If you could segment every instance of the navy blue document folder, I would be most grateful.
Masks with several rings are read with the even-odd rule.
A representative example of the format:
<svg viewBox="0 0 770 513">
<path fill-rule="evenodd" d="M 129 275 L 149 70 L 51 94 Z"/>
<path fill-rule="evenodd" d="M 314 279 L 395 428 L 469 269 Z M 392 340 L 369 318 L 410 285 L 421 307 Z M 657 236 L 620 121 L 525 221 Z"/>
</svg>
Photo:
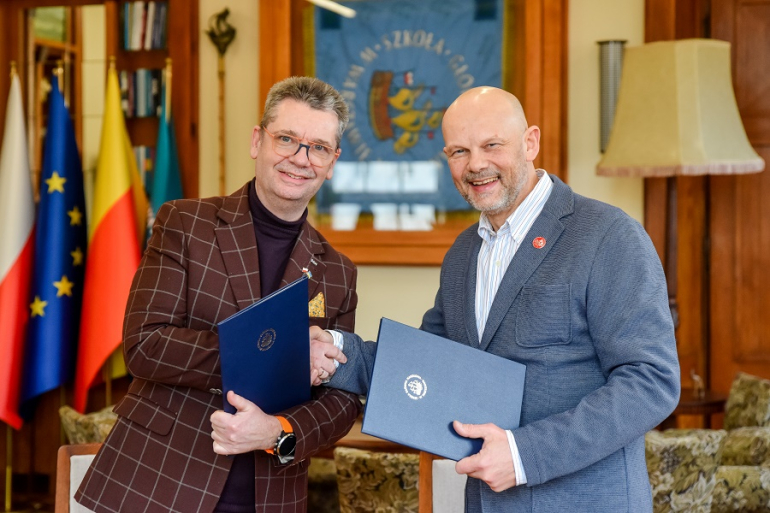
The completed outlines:
<svg viewBox="0 0 770 513">
<path fill-rule="evenodd" d="M 475 424 L 492 423 L 504 429 L 511 429 L 519 426 L 526 367 L 519 363 L 383 318 L 380 325 L 374 365 L 361 432 L 457 461 L 480 451 L 483 440 L 462 438 L 453 430 L 452 421 Z"/>
<path fill-rule="evenodd" d="M 310 400 L 310 378 L 308 291 L 307 277 L 304 276 L 218 323 L 221 369 L 225 412 L 235 413 L 235 409 L 227 401 L 227 392 L 231 390 L 253 402 L 269 415 Z"/>
</svg>

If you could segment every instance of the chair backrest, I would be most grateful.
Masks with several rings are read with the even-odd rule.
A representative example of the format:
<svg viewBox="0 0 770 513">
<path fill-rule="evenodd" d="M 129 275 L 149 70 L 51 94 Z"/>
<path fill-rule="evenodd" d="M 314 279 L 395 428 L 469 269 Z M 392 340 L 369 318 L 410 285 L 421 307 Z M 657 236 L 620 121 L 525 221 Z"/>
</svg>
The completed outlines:
<svg viewBox="0 0 770 513">
<path fill-rule="evenodd" d="M 85 444 L 65 445 L 59 448 L 57 459 L 57 472 L 55 506 L 55 513 L 82 513 L 92 511 L 76 503 L 73 498 L 91 462 L 101 446 L 101 442 Z"/>
<path fill-rule="evenodd" d="M 465 487 L 467 476 L 455 473 L 455 462 L 441 458 L 429 453 L 420 452 L 419 481 L 419 513 L 463 513 L 465 502 Z"/>
<path fill-rule="evenodd" d="M 724 429 L 730 430 L 741 427 L 770 426 L 770 380 L 739 372 L 732 383 L 725 409 Z"/>
</svg>

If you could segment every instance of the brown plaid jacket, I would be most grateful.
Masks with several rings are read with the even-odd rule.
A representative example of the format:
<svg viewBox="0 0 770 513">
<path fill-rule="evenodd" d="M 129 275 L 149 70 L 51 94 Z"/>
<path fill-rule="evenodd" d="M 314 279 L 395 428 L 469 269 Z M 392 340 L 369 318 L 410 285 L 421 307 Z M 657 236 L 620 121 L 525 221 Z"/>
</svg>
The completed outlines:
<svg viewBox="0 0 770 513">
<path fill-rule="evenodd" d="M 124 352 L 129 372 L 135 377 L 125 398 L 114 408 L 120 418 L 87 473 L 75 497 L 79 503 L 97 512 L 213 512 L 233 459 L 213 453 L 209 415 L 222 407 L 220 367 L 216 324 L 260 298 L 260 279 L 256 239 L 248 205 L 248 184 L 228 197 L 180 200 L 164 204 L 159 211 L 147 249 L 132 284 L 124 323 Z M 307 458 L 332 445 L 349 431 L 362 407 L 356 396 L 335 389 L 314 388 L 312 401 L 282 412 L 296 430 L 297 442 L 294 464 L 282 465 L 273 457 L 261 451 L 255 452 L 257 512 L 304 512 L 307 508 Z M 324 292 L 326 317 L 311 317 L 311 324 L 353 332 L 356 303 L 356 268 L 346 256 L 336 252 L 315 229 L 305 222 L 291 255 L 282 281 L 284 285 L 300 277 L 304 267 L 311 272 L 308 300 Z"/>
</svg>

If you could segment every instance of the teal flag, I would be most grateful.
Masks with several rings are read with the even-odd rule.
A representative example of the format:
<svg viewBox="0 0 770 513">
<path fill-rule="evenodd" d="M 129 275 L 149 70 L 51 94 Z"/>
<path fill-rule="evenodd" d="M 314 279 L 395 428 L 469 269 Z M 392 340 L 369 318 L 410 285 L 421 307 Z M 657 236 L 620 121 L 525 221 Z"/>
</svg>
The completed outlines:
<svg viewBox="0 0 770 513">
<path fill-rule="evenodd" d="M 164 84 L 164 90 L 161 95 L 162 99 L 161 113 L 159 123 L 158 137 L 156 147 L 156 157 L 150 199 L 151 216 L 148 220 L 149 227 L 151 228 L 155 215 L 163 203 L 171 200 L 183 198 L 183 194 L 176 141 L 172 115 L 166 116 L 166 97 Z"/>
</svg>

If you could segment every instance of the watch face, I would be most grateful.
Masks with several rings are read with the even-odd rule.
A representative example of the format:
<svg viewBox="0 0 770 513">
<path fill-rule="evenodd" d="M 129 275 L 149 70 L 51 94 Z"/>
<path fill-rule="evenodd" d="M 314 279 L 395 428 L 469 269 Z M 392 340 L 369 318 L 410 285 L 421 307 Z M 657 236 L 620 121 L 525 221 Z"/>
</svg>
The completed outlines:
<svg viewBox="0 0 770 513">
<path fill-rule="evenodd" d="M 294 433 L 289 433 L 284 436 L 279 440 L 275 451 L 277 455 L 282 457 L 287 456 L 294 454 L 296 443 L 296 437 Z"/>
</svg>

